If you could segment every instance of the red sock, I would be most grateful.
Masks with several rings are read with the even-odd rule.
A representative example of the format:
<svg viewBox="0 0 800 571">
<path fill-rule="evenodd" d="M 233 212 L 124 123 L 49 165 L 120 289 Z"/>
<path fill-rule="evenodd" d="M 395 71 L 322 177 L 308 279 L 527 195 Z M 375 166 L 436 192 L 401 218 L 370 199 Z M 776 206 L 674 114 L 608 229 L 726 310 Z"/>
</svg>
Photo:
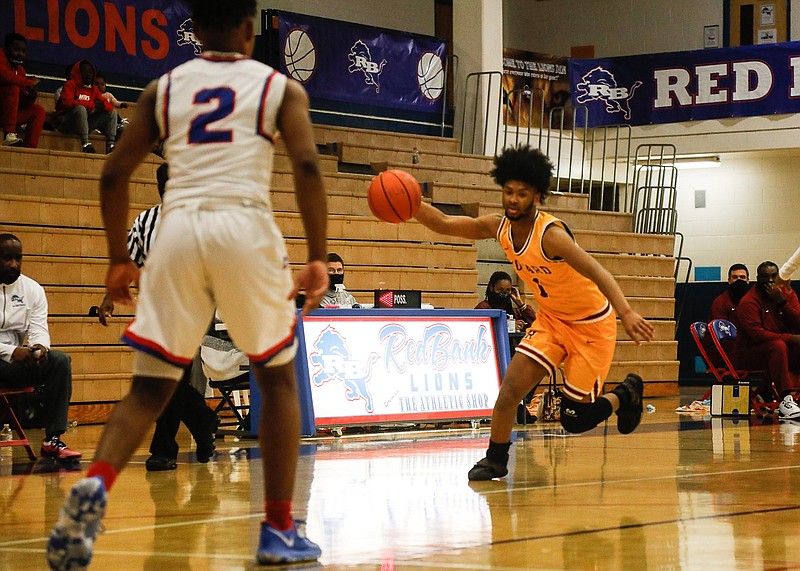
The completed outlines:
<svg viewBox="0 0 800 571">
<path fill-rule="evenodd" d="M 87 477 L 93 477 L 97 476 L 103 479 L 107 491 L 110 491 L 117 477 L 118 473 L 116 469 L 110 464 L 106 462 L 94 461 L 87 472 Z"/>
<path fill-rule="evenodd" d="M 280 531 L 287 531 L 293 525 L 291 514 L 292 504 L 292 500 L 266 500 L 265 504 L 266 518 L 267 523 L 274 528 Z"/>
</svg>

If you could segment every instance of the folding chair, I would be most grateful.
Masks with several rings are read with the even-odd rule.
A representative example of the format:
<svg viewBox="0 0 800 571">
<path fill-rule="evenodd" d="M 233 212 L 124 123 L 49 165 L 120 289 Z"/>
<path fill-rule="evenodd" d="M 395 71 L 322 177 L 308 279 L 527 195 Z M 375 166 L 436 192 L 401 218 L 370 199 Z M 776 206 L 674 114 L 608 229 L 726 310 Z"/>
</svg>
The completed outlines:
<svg viewBox="0 0 800 571">
<path fill-rule="evenodd" d="M 220 392 L 221 400 L 213 411 L 220 415 L 221 421 L 216 432 L 217 436 L 229 435 L 243 437 L 253 436 L 254 432 L 249 425 L 249 397 L 244 395 L 245 390 L 249 396 L 250 384 L 248 372 L 231 379 L 218 381 L 209 380 L 209 386 Z M 227 411 L 228 415 L 222 415 Z M 222 428 L 224 427 L 236 427 L 234 428 Z"/>
<path fill-rule="evenodd" d="M 692 337 L 703 359 L 706 369 L 706 373 L 712 374 L 718 383 L 722 383 L 725 376 L 728 370 L 724 362 L 720 359 L 712 360 L 711 355 L 713 346 L 708 333 L 708 325 L 704 322 L 698 322 L 691 323 L 690 328 Z M 701 400 L 709 399 L 711 392 L 710 388 Z"/>
<path fill-rule="evenodd" d="M 36 456 L 17 418 L 12 406 L 15 399 L 19 394 L 31 393 L 34 391 L 34 387 L 25 387 L 21 388 L 0 388 L 0 426 L 5 423 L 9 424 L 12 430 L 16 432 L 19 438 L 5 441 L 0 441 L 0 447 L 17 446 L 23 446 L 26 450 L 30 459 L 36 461 Z"/>
<path fill-rule="evenodd" d="M 752 385 L 756 385 L 758 391 L 751 394 L 751 405 L 755 413 L 759 416 L 774 412 L 780 403 L 777 391 L 774 385 L 768 377 L 765 371 L 738 369 L 733 364 L 729 354 L 735 344 L 738 331 L 732 322 L 723 319 L 711 320 L 708 326 L 708 332 L 714 351 L 724 368 L 723 376 L 737 381 L 742 380 L 747 381 Z"/>
</svg>

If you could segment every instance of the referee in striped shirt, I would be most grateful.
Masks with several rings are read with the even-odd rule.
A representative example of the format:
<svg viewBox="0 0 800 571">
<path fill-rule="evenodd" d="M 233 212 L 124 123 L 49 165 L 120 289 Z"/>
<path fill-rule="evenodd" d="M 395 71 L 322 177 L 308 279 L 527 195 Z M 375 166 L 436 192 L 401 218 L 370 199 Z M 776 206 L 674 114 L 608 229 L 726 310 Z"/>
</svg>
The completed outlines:
<svg viewBox="0 0 800 571">
<path fill-rule="evenodd" d="M 181 422 L 185 424 L 197 443 L 196 455 L 199 462 L 208 462 L 215 452 L 214 440 L 218 422 L 218 415 L 206 405 L 204 396 L 206 380 L 203 374 L 198 352 L 191 366 L 187 367 L 176 391 L 173 397 L 156 422 L 156 426 L 150 446 L 151 455 L 146 462 L 146 470 L 151 471 L 174 470 L 177 466 L 177 455 L 179 447 L 175 439 Z M 148 253 L 155 239 L 160 219 L 161 203 L 138 214 L 128 234 L 128 249 L 131 260 L 140 268 L 144 265 Z M 99 308 L 98 317 L 101 324 L 106 325 L 114 310 L 114 303 L 106 296 Z M 157 170 L 158 195 L 162 198 L 168 178 L 168 164 L 163 162 Z"/>
<path fill-rule="evenodd" d="M 133 262 L 140 268 L 144 265 L 149 250 L 155 237 L 162 205 L 161 203 L 151 208 L 140 213 L 135 219 L 133 224 L 128 233 L 128 251 Z M 168 177 L 168 163 L 162 163 L 157 170 L 157 177 L 159 196 L 163 198 L 163 194 Z"/>
</svg>

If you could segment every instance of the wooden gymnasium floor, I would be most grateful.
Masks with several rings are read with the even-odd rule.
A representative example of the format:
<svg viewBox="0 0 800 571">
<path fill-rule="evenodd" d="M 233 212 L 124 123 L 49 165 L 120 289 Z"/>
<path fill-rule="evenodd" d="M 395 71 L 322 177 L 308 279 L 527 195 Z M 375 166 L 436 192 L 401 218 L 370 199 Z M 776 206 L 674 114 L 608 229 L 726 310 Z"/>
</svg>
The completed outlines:
<svg viewBox="0 0 800 571">
<path fill-rule="evenodd" d="M 679 398 L 647 399 L 657 408 L 632 436 L 619 436 L 613 422 L 580 436 L 568 436 L 554 423 L 539 423 L 517 431 L 510 474 L 504 481 L 469 484 L 465 473 L 483 454 L 489 430 L 411 431 L 319 438 L 304 443 L 298 477 L 296 513 L 309 518 L 308 533 L 324 549 L 320 565 L 293 567 L 307 569 L 387 570 L 660 569 L 800 569 L 800 426 L 682 416 L 675 413 Z M 251 569 L 262 508 L 261 467 L 254 441 L 225 441 L 213 462 L 202 466 L 183 452 L 176 472 L 147 473 L 143 467 L 148 451 L 141 449 L 110 495 L 104 533 L 98 537 L 93 570 Z M 0 465 L 0 570 L 45 569 L 43 545 L 64 497 L 80 474 L 40 461 L 31 466 L 18 448 L 12 462 Z M 100 427 L 88 426 L 71 429 L 64 439 L 90 457 Z M 188 433 L 180 432 L 184 449 L 189 443 Z M 683 404 L 697 395 L 684 390 Z"/>
</svg>

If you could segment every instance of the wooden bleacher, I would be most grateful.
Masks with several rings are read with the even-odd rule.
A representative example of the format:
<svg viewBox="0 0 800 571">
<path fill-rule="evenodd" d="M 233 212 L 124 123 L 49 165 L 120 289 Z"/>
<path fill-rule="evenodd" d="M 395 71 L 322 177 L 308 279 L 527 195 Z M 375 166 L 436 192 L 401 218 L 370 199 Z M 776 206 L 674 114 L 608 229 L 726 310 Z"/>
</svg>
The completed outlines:
<svg viewBox="0 0 800 571">
<path fill-rule="evenodd" d="M 316 143 L 332 154 L 321 156 L 329 203 L 329 248 L 345 257 L 347 286 L 359 302 L 371 303 L 373 290 L 379 287 L 423 290 L 423 302 L 446 308 L 472 308 L 482 296 L 488 277 L 493 270 L 509 267 L 495 241 L 472 242 L 434 234 L 415 221 L 397 225 L 380 222 L 370 214 L 365 197 L 371 176 L 368 169 L 403 168 L 426 184 L 430 200 L 437 204 L 459 207 L 472 215 L 501 212 L 499 191 L 486 174 L 491 167 L 491 158 L 460 155 L 456 140 L 315 125 Z M 50 324 L 53 346 L 71 354 L 74 378 L 71 417 L 81 422 L 104 422 L 114 403 L 124 395 L 129 387 L 132 353 L 118 341 L 132 310 L 120 307 L 110 327 L 102 327 L 87 311 L 102 300 L 105 269 L 105 244 L 98 202 L 98 182 L 104 156 L 80 154 L 77 139 L 45 130 L 39 150 L 0 148 L 0 231 L 15 233 L 22 239 L 25 253 L 23 271 L 46 287 L 50 308 Z M 632 234 L 629 214 L 588 211 L 588 197 L 566 193 L 552 195 L 543 209 L 563 218 L 570 225 L 579 243 L 615 275 L 634 308 L 655 322 L 657 342 L 636 347 L 619 327 L 617 351 L 609 378 L 609 387 L 634 370 L 647 381 L 646 395 L 677 394 L 677 344 L 674 340 L 673 241 L 672 237 Z M 291 167 L 282 145 L 277 148 L 271 198 L 277 221 L 286 238 L 293 267 L 299 269 L 305 259 L 304 236 L 293 193 Z M 138 212 L 158 203 L 154 172 L 162 160 L 152 155 L 136 170 L 131 188 L 131 222 Z M 420 164 L 411 164 L 411 151 L 416 146 L 420 153 Z"/>
</svg>

